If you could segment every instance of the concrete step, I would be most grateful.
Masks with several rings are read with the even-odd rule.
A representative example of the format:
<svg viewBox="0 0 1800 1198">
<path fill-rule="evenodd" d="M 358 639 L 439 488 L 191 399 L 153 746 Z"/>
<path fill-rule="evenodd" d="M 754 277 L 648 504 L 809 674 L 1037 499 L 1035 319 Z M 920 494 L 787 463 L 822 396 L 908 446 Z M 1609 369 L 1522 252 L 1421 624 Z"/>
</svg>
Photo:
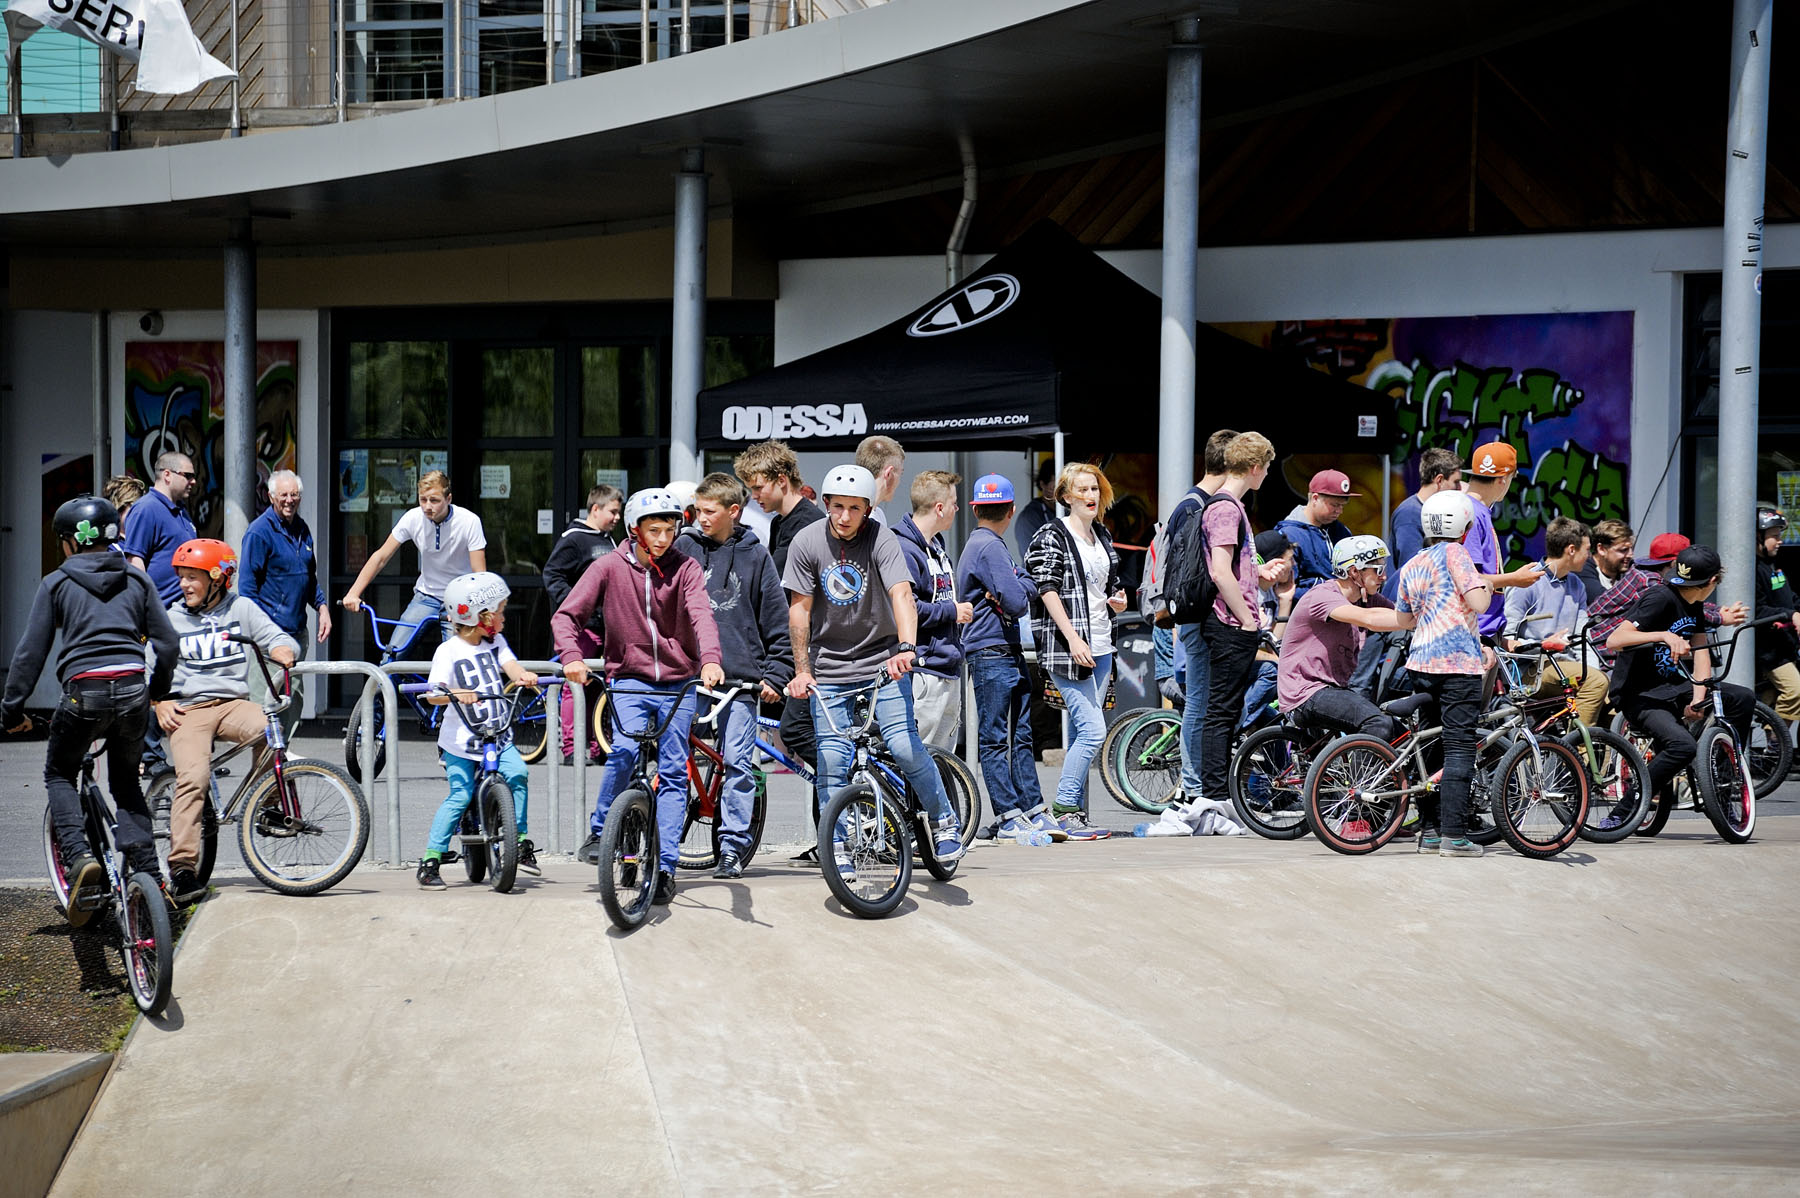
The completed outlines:
<svg viewBox="0 0 1800 1198">
<path fill-rule="evenodd" d="M 0 1162 L 5 1162 L 0 1181 L 0 1192 L 20 1198 L 40 1198 L 47 1192 L 113 1061 L 112 1053 L 9 1053 L 0 1055 Z"/>
</svg>

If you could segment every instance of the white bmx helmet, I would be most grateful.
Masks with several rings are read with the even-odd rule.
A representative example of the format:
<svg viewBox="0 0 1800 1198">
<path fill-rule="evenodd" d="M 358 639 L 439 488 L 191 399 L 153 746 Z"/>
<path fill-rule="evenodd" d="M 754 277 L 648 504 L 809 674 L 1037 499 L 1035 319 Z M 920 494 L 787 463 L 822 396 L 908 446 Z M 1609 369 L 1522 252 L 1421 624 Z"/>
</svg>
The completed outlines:
<svg viewBox="0 0 1800 1198">
<path fill-rule="evenodd" d="M 1474 516 L 1471 497 L 1460 491 L 1442 491 L 1433 495 L 1423 503 L 1421 511 L 1421 527 L 1424 538 L 1458 540 L 1473 523 Z"/>
<path fill-rule="evenodd" d="M 685 513 L 681 502 L 666 488 L 655 487 L 634 492 L 625 503 L 623 515 L 627 529 L 635 530 L 642 520 L 655 517 L 672 517 L 680 520 Z"/>
<path fill-rule="evenodd" d="M 1369 535 L 1354 535 L 1338 542 L 1333 546 L 1331 558 L 1334 571 L 1338 577 L 1347 577 L 1354 570 L 1379 566 L 1390 556 L 1387 545 L 1380 537 Z"/>
<path fill-rule="evenodd" d="M 498 610 L 511 594 L 506 582 L 498 575 L 491 572 L 475 572 L 461 575 L 453 579 L 446 585 L 443 598 L 444 611 L 453 624 L 461 626 L 473 626 L 479 624 L 484 613 Z"/>
<path fill-rule="evenodd" d="M 663 489 L 678 502 L 684 510 L 694 508 L 697 490 L 697 484 L 688 480 L 676 480 L 668 482 Z"/>
<path fill-rule="evenodd" d="M 822 497 L 833 495 L 864 498 L 873 507 L 876 502 L 877 487 L 875 477 L 868 469 L 856 464 L 845 464 L 833 468 L 825 476 L 819 492 Z"/>
</svg>

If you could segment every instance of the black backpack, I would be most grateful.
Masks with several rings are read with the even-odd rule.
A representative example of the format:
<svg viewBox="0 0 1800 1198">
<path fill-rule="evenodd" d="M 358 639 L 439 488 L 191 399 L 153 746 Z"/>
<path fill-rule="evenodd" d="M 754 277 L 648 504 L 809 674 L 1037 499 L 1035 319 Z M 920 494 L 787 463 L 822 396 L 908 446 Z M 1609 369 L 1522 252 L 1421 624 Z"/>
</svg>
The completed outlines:
<svg viewBox="0 0 1800 1198">
<path fill-rule="evenodd" d="M 1164 579 L 1163 598 L 1177 624 L 1199 623 L 1206 612 L 1212 608 L 1218 592 L 1209 568 L 1210 548 L 1204 527 L 1205 510 L 1217 498 L 1195 489 L 1194 493 L 1200 498 L 1199 508 L 1170 539 L 1168 564 Z M 1242 535 L 1233 544 L 1234 556 L 1241 551 Z"/>
</svg>

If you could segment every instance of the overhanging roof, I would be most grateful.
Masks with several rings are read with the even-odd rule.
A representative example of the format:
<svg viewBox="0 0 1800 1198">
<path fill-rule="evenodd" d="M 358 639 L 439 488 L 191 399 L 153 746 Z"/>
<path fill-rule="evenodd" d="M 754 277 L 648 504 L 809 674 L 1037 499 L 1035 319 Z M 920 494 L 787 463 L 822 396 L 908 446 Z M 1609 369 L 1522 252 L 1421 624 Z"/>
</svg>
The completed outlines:
<svg viewBox="0 0 1800 1198">
<path fill-rule="evenodd" d="M 225 218 L 254 215 L 258 243 L 272 247 L 388 246 L 411 241 L 567 233 L 669 218 L 675 150 L 705 144 L 713 204 L 755 207 L 815 205 L 928 184 L 960 171 L 958 138 L 967 136 L 983 169 L 1055 158 L 1158 133 L 1163 121 L 1163 70 L 1172 18 L 1192 14 L 1202 26 L 1206 113 L 1248 112 L 1390 72 L 1402 72 L 1625 5 L 1611 0 L 1573 10 L 1554 0 L 1200 0 L 896 0 L 874 9 L 662 62 L 519 92 L 357 120 L 196 144 L 0 162 L 0 238 L 17 246 L 102 246 L 114 252 L 219 244 Z"/>
</svg>

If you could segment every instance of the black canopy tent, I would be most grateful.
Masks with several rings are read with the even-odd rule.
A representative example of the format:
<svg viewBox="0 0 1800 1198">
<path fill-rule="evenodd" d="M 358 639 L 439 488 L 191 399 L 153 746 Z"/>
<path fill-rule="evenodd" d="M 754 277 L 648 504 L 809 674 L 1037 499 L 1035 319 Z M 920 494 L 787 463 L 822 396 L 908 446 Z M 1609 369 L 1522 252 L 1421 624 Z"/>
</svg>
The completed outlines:
<svg viewBox="0 0 1800 1198">
<path fill-rule="evenodd" d="M 704 448 L 732 448 L 778 436 L 798 450 L 849 449 L 867 434 L 887 434 L 904 443 L 985 447 L 1036 442 L 1060 430 L 1077 451 L 1153 452 L 1157 449 L 1161 300 L 1046 219 L 961 282 L 900 319 L 873 332 L 741 380 L 704 390 L 699 395 L 698 443 Z M 1280 422 L 1273 438 L 1283 452 L 1383 454 L 1392 442 L 1394 416 L 1391 399 L 1271 354 L 1202 323 L 1197 328 L 1197 428 L 1215 426 L 1214 405 L 1225 406 L 1233 423 L 1256 424 L 1250 413 Z"/>
</svg>

